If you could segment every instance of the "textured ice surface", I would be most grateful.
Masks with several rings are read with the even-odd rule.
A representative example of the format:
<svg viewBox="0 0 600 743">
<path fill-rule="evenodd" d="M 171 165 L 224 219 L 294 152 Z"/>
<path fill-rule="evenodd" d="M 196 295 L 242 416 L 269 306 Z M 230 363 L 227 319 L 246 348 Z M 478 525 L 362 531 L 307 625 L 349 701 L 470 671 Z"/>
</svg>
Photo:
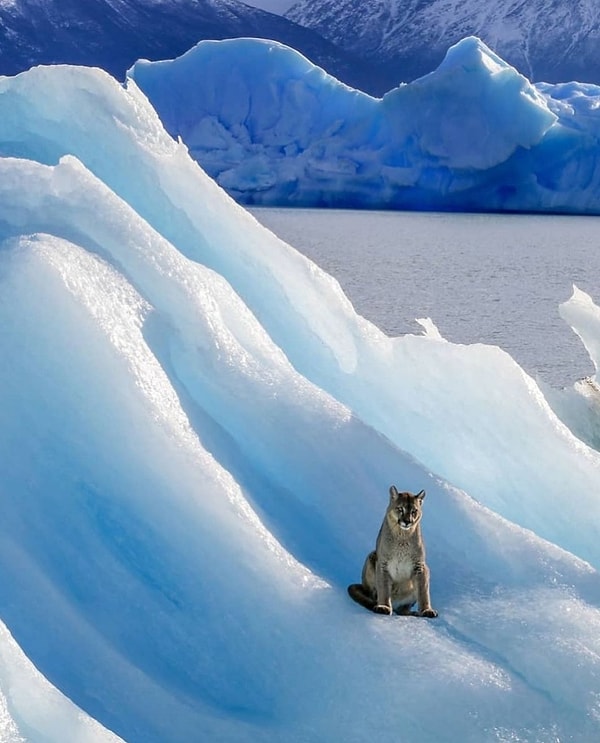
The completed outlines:
<svg viewBox="0 0 600 743">
<path fill-rule="evenodd" d="M 0 740 L 4 743 L 123 743 L 122 739 L 108 731 L 79 709 L 45 679 L 25 656 L 4 624 L 0 622 Z"/>
</svg>

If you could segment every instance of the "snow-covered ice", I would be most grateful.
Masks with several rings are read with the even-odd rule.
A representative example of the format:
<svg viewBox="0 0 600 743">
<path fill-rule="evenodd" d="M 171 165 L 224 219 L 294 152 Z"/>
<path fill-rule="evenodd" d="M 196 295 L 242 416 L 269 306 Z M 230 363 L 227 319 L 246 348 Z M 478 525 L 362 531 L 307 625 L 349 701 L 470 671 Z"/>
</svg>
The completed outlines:
<svg viewBox="0 0 600 743">
<path fill-rule="evenodd" d="M 594 741 L 600 733 L 600 453 L 577 438 L 555 413 L 541 389 L 499 347 L 454 345 L 441 338 L 432 320 L 423 320 L 425 335 L 390 338 L 355 313 L 336 281 L 272 234 L 226 195 L 164 130 L 156 114 L 133 81 L 125 89 L 99 70 L 50 66 L 0 80 L 0 429 L 2 516 L 0 520 L 0 618 L 9 630 L 0 636 L 0 680 L 7 740 L 47 741 L 31 721 L 50 698 L 64 727 L 63 740 L 77 739 L 76 724 L 94 725 L 94 740 L 110 740 L 111 731 L 130 743 L 178 743 L 184 741 L 363 741 L 377 734 L 421 743 L 509 741 Z M 424 522 L 437 620 L 373 616 L 349 601 L 345 585 L 358 579 L 365 553 L 372 548 L 392 482 L 406 489 L 427 489 Z M 597 346 L 596 307 L 590 298 L 570 320 L 592 354 Z M 25 715 L 11 690 L 25 665 L 33 694 Z M 524 110 L 542 105 L 525 91 Z M 540 108 L 538 127 L 554 119 Z"/>
<path fill-rule="evenodd" d="M 156 62 L 138 61 L 129 72 L 158 110 L 167 130 L 184 141 L 195 159 L 237 200 L 247 204 L 389 208 L 600 213 L 600 87 L 587 84 L 533 85 L 474 36 L 451 47 L 441 65 L 428 75 L 390 91 L 380 100 L 345 86 L 293 50 L 278 43 L 253 39 L 203 41 L 178 59 Z"/>
</svg>

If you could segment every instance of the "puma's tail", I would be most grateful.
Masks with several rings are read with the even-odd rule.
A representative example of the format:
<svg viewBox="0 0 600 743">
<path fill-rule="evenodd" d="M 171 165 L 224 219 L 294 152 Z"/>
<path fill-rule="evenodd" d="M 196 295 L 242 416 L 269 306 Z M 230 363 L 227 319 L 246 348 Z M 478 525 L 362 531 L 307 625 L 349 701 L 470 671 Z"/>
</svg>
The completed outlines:
<svg viewBox="0 0 600 743">
<path fill-rule="evenodd" d="M 366 593 L 362 584 L 352 584 L 348 586 L 348 594 L 353 600 L 365 608 L 372 611 L 374 608 L 376 603 L 371 596 Z"/>
</svg>

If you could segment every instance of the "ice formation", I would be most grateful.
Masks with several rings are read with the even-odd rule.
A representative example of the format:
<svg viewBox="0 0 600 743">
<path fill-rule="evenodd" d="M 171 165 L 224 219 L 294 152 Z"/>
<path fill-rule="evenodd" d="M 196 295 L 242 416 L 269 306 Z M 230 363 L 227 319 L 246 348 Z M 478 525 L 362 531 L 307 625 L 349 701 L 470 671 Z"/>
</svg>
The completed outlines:
<svg viewBox="0 0 600 743">
<path fill-rule="evenodd" d="M 575 381 L 572 387 L 560 390 L 550 389 L 545 390 L 548 399 L 559 416 L 577 436 L 595 449 L 600 450 L 600 381 L 598 374 L 600 367 L 600 309 L 586 293 L 574 286 L 572 298 L 560 305 L 559 310 L 561 316 L 580 338 L 587 350 L 595 370 L 593 375 Z"/>
<path fill-rule="evenodd" d="M 600 87 L 575 83 L 557 85 L 533 84 L 473 36 L 451 47 L 438 69 L 377 99 L 346 87 L 292 50 L 274 42 L 244 39 L 200 43 L 178 59 L 159 62 L 138 61 L 129 72 L 153 103 L 169 132 L 183 139 L 195 159 L 237 200 L 246 204 L 391 208 L 600 213 L 600 176 L 598 135 L 600 131 Z"/>
<path fill-rule="evenodd" d="M 99 70 L 50 66 L 0 80 L 0 447 L 2 458 L 0 541 L 0 617 L 38 671 L 91 719 L 130 743 L 178 743 L 192 740 L 363 741 L 377 733 L 412 743 L 595 740 L 600 732 L 600 503 L 597 497 L 600 456 L 560 422 L 537 385 L 499 347 L 454 345 L 441 339 L 432 321 L 423 321 L 427 335 L 390 338 L 356 314 L 336 281 L 270 233 L 224 193 L 165 131 L 148 101 L 132 81 L 126 89 Z M 377 617 L 352 604 L 345 592 L 372 547 L 391 483 L 428 491 L 424 524 L 438 621 Z M 522 110 L 536 114 L 517 134 L 525 145 L 554 118 L 527 87 L 522 89 Z M 6 704 L 7 740 L 45 742 L 14 705 Z M 7 635 L 0 637 L 3 666 L 12 674 L 16 663 Z M 332 97 L 359 103 L 361 95 L 332 85 Z M 593 332 L 591 307 L 574 325 Z M 74 722 L 64 718 L 64 740 L 75 739 Z M 35 715 L 42 701 L 34 696 L 28 714 Z M 319 71 L 312 71 L 315 82 L 330 84 Z"/>
</svg>

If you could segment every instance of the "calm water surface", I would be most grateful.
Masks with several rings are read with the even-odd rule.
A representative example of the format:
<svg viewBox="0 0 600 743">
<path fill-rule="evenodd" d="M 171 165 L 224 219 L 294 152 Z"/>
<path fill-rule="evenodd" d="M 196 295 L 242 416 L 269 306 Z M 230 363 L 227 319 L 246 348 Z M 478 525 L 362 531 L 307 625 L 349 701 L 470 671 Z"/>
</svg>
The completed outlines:
<svg viewBox="0 0 600 743">
<path fill-rule="evenodd" d="M 497 345 L 509 352 L 526 371 L 555 386 L 565 386 L 595 371 L 579 339 L 558 315 L 558 305 L 570 297 L 573 283 L 586 292 L 600 305 L 600 217 L 508 215 L 488 215 L 263 208 L 251 210 L 257 219 L 338 279 L 357 311 L 391 335 L 422 332 L 414 318 L 431 317 L 447 340 L 460 343 L 484 342 Z"/>
</svg>

